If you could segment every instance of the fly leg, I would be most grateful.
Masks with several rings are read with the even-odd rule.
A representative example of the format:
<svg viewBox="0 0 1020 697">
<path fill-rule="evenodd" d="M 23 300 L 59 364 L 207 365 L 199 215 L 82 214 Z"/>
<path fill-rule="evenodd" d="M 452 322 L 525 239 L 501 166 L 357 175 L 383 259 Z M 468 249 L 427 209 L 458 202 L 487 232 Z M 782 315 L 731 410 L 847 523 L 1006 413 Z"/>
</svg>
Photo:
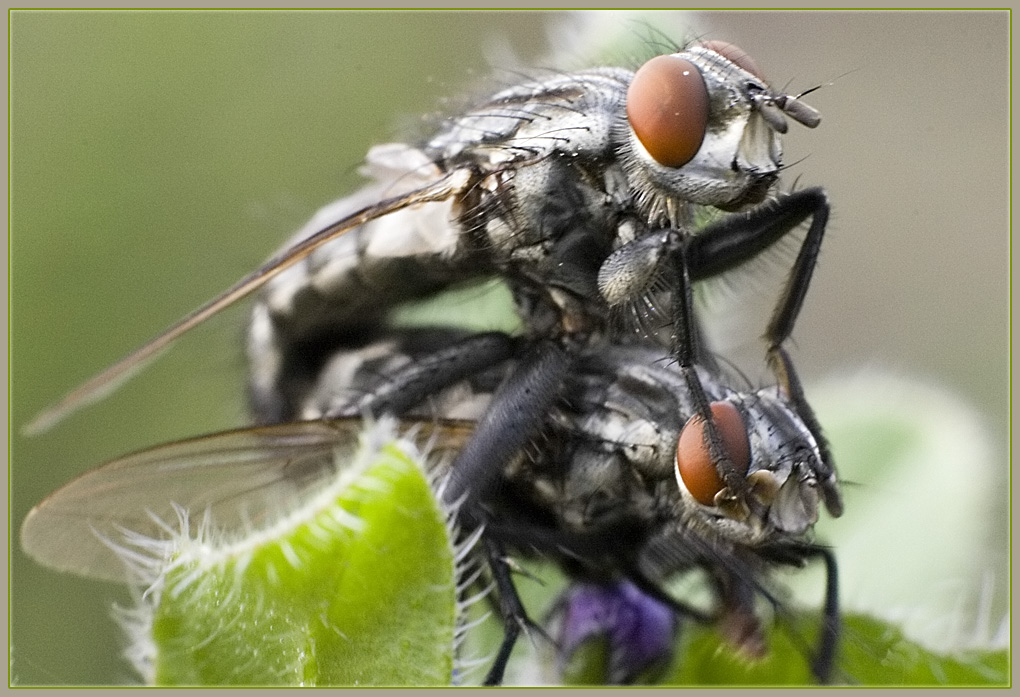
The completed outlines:
<svg viewBox="0 0 1020 697">
<path fill-rule="evenodd" d="M 451 505 L 460 504 L 468 517 L 481 513 L 477 508 L 498 481 L 503 467 L 539 430 L 550 406 L 559 394 L 562 381 L 572 362 L 572 352 L 555 340 L 536 341 L 525 350 L 518 363 L 495 392 L 486 412 L 481 418 L 473 435 L 454 461 L 444 491 L 444 500 Z"/>
<path fill-rule="evenodd" d="M 821 685 L 831 683 L 833 669 L 841 633 L 841 621 L 839 613 L 839 598 L 838 569 L 836 560 L 832 550 L 822 545 L 811 543 L 789 541 L 779 545 L 760 549 L 763 556 L 771 561 L 797 567 L 803 567 L 807 559 L 820 557 L 825 565 L 826 580 L 822 616 L 822 623 L 818 639 L 818 648 L 811 662 L 812 673 Z M 770 598 L 774 606 L 777 603 Z"/>
<path fill-rule="evenodd" d="M 363 397 L 333 410 L 329 417 L 356 416 L 366 411 L 399 415 L 446 387 L 521 354 L 518 361 L 493 395 L 490 404 L 471 437 L 452 464 L 442 495 L 446 504 L 457 508 L 457 522 L 465 533 L 487 524 L 486 501 L 496 487 L 506 465 L 539 430 L 553 401 L 559 396 L 562 379 L 572 363 L 572 353 L 558 342 L 549 340 L 530 343 L 522 350 L 518 341 L 503 333 L 492 332 L 467 336 L 441 349 L 418 357 L 407 366 L 390 372 Z M 528 617 L 515 587 L 501 542 L 491 535 L 483 534 L 481 543 L 497 590 L 496 607 L 503 622 L 505 635 L 484 684 L 495 685 L 501 682 L 511 652 L 523 628 L 541 631 Z"/>
<path fill-rule="evenodd" d="M 655 665 L 671 656 L 679 620 L 686 617 L 707 625 L 714 617 L 673 597 L 640 569 L 636 555 L 648 536 L 648 520 L 627 510 L 609 515 L 597 525 L 583 530 L 574 530 L 540 523 L 523 514 L 508 520 L 503 516 L 486 525 L 486 543 L 497 550 L 505 545 L 557 559 L 573 580 L 557 601 L 563 622 L 554 639 L 516 612 L 520 602 L 506 572 L 499 569 L 507 565 L 501 557 L 490 554 L 489 561 L 500 595 L 496 608 L 507 625 L 507 633 L 490 676 L 502 671 L 506 658 L 520 629 L 535 629 L 553 644 L 561 658 L 571 656 L 578 645 L 578 638 L 589 633 L 603 633 L 610 641 L 606 677 L 612 684 L 627 684 Z M 570 606 L 578 607 L 585 620 L 569 622 Z M 506 585 L 500 585 L 499 574 L 504 573 Z M 634 627 L 641 627 L 637 637 Z"/>
<path fill-rule="evenodd" d="M 486 332 L 462 338 L 447 346 L 422 356 L 417 356 L 408 365 L 388 373 L 363 397 L 332 407 L 327 414 L 327 418 L 358 417 L 365 413 L 401 415 L 443 389 L 492 367 L 512 357 L 517 343 L 509 335 L 499 332 Z"/>
<path fill-rule="evenodd" d="M 418 356 L 409 365 L 388 372 L 360 399 L 347 401 L 331 411 L 329 417 L 356 416 L 366 412 L 398 415 L 418 405 L 444 388 L 520 355 L 514 367 L 493 395 L 490 404 L 471 437 L 452 464 L 442 495 L 446 504 L 457 508 L 457 522 L 465 534 L 487 523 L 486 501 L 496 487 L 506 465 L 540 428 L 552 403 L 559 395 L 562 378 L 571 365 L 572 353 L 558 342 L 548 340 L 525 344 L 503 333 L 491 332 L 468 336 L 440 349 Z M 483 534 L 481 542 L 497 593 L 494 603 L 504 626 L 504 637 L 494 662 L 485 680 L 485 685 L 495 685 L 501 682 L 511 652 L 522 630 L 543 631 L 529 619 L 515 587 L 501 542 L 490 534 Z"/>
<path fill-rule="evenodd" d="M 557 341 L 537 341 L 525 350 L 520 360 L 497 390 L 471 438 L 455 459 L 443 491 L 443 498 L 446 504 L 457 508 L 457 519 L 463 530 L 468 531 L 487 524 L 486 500 L 497 488 L 505 466 L 539 430 L 550 406 L 560 393 L 562 380 L 572 364 L 572 353 Z M 486 684 L 498 684 L 501 680 L 510 654 L 522 628 L 533 626 L 526 613 L 515 588 L 500 544 L 490 536 L 483 535 L 487 559 L 496 584 L 505 634 L 495 662 L 485 680 Z"/>
<path fill-rule="evenodd" d="M 486 556 L 499 599 L 495 603 L 504 627 L 504 636 L 492 665 L 483 682 L 487 687 L 501 684 L 513 648 L 523 628 L 545 634 L 544 630 L 529 619 L 511 576 L 511 570 L 501 544 L 486 535 L 483 539 Z"/>
<path fill-rule="evenodd" d="M 733 214 L 707 226 L 691 236 L 688 257 L 692 279 L 697 281 L 724 273 L 742 264 L 758 255 L 788 234 L 810 216 L 812 222 L 787 281 L 784 297 L 775 311 L 781 313 L 780 306 L 789 305 L 783 312 L 790 315 L 788 323 L 792 326 L 804 298 L 818 255 L 830 212 L 830 208 L 824 189 L 814 187 L 782 195 L 773 202 L 763 204 L 743 214 Z"/>
<path fill-rule="evenodd" d="M 744 494 L 748 488 L 744 478 L 725 453 L 720 435 L 712 417 L 708 400 L 695 366 L 711 360 L 701 349 L 698 327 L 693 308 L 692 279 L 688 249 L 699 235 L 685 235 L 671 228 L 643 234 L 618 249 L 600 266 L 597 280 L 600 293 L 610 307 L 618 307 L 651 291 L 664 275 L 672 292 L 673 312 L 671 317 L 673 349 L 696 414 L 705 421 L 704 436 L 708 452 L 727 489 L 719 505 L 728 506 L 733 517 L 746 518 Z"/>
<path fill-rule="evenodd" d="M 721 434 L 712 416 L 708 400 L 696 370 L 701 350 L 693 307 L 691 277 L 687 253 L 690 236 L 675 246 L 672 256 L 675 278 L 673 298 L 674 309 L 673 340 L 674 352 L 696 413 L 704 422 L 704 439 L 707 451 L 726 488 L 717 495 L 716 505 L 725 510 L 727 514 L 737 519 L 745 519 L 749 513 L 747 501 L 749 486 L 744 477 L 728 456 L 723 446 Z"/>
<path fill-rule="evenodd" d="M 808 554 L 821 557 L 826 567 L 826 584 L 822 626 L 818 644 L 818 651 L 812 662 L 812 670 L 819 682 L 825 684 L 830 682 L 841 630 L 841 622 L 839 614 L 837 565 L 834 554 L 827 548 L 811 544 L 806 551 Z"/>
<path fill-rule="evenodd" d="M 788 234 L 809 217 L 811 222 L 766 329 L 764 337 L 768 344 L 767 353 L 768 363 L 801 418 L 816 440 L 829 476 L 835 477 L 830 450 L 811 407 L 807 402 L 790 358 L 783 345 L 790 336 L 804 301 L 819 254 L 830 210 L 824 190 L 814 187 L 784 195 L 773 204 L 762 205 L 743 215 L 732 215 L 706 228 L 690 238 L 686 253 L 686 261 L 691 279 L 696 281 L 723 273 L 753 258 Z M 842 506 L 835 488 L 822 485 L 827 507 L 834 517 L 841 513 Z"/>
</svg>

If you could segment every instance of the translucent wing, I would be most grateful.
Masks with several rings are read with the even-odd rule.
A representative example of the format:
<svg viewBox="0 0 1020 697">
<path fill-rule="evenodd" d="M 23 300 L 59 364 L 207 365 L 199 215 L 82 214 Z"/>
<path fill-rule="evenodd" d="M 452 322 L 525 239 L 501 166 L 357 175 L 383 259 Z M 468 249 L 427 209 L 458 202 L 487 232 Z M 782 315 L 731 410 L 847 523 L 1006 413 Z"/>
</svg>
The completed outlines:
<svg viewBox="0 0 1020 697">
<path fill-rule="evenodd" d="M 219 534 L 229 535 L 262 527 L 297 509 L 345 475 L 353 476 L 353 464 L 366 426 L 361 419 L 294 423 L 225 432 L 154 447 L 113 461 L 75 479 L 45 499 L 29 513 L 20 531 L 24 552 L 45 566 L 98 579 L 122 582 L 133 580 L 127 567 L 112 546 L 143 537 L 162 542 L 186 532 L 194 538 L 204 517 Z M 413 424 L 412 435 L 433 452 L 460 447 L 473 428 L 467 422 Z"/>
<path fill-rule="evenodd" d="M 23 430 L 29 436 L 47 430 L 71 413 L 88 404 L 100 400 L 118 387 L 128 378 L 188 331 L 265 285 L 268 281 L 307 256 L 326 243 L 369 221 L 409 207 L 429 202 L 446 200 L 462 192 L 468 183 L 469 173 L 461 170 L 455 170 L 424 187 L 365 207 L 328 226 L 285 250 L 237 282 L 232 287 L 186 316 L 147 343 L 69 393 L 35 417 Z"/>
</svg>

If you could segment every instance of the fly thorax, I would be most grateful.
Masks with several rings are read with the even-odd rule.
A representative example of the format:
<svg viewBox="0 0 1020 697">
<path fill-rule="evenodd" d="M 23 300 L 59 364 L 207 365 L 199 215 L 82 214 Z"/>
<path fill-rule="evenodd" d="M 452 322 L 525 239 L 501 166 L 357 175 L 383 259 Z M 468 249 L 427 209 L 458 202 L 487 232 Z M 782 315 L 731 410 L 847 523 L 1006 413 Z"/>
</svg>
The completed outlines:
<svg viewBox="0 0 1020 697">
<path fill-rule="evenodd" d="M 608 247 L 615 234 L 615 219 L 612 214 L 613 200 L 604 189 L 606 182 L 600 171 L 594 172 L 569 156 L 557 154 L 502 172 L 495 195 L 501 205 L 494 209 L 505 225 L 489 235 L 489 242 L 508 253 L 517 249 L 541 244 L 558 245 L 560 241 L 582 230 L 595 244 Z"/>
</svg>

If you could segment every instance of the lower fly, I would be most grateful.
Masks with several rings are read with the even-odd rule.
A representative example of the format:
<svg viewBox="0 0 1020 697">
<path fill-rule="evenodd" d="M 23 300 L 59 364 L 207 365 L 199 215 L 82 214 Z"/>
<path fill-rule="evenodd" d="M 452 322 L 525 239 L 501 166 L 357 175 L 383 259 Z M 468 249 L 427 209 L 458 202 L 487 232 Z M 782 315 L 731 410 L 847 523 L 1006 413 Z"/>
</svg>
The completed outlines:
<svg viewBox="0 0 1020 697">
<path fill-rule="evenodd" d="M 755 596 L 767 593 L 769 570 L 821 557 L 829 571 L 822 634 L 812 667 L 818 680 L 830 679 L 839 624 L 832 553 L 808 539 L 822 504 L 835 516 L 841 511 L 838 482 L 811 431 L 799 417 L 782 388 L 736 389 L 719 373 L 698 368 L 727 451 L 751 492 L 743 509 L 718 496 L 726 486 L 715 471 L 686 379 L 661 349 L 648 345 L 607 346 L 582 353 L 554 389 L 553 409 L 536 417 L 537 431 L 484 473 L 464 456 L 495 394 L 513 388 L 520 365 L 534 358 L 533 341 L 496 333 L 474 334 L 435 328 L 400 333 L 335 354 L 303 407 L 310 420 L 212 436 L 166 445 L 104 466 L 57 491 L 31 512 L 21 532 L 25 551 L 44 564 L 98 578 L 123 578 L 124 570 L 112 550 L 140 537 L 166 538 L 167 524 L 187 511 L 224 534 L 249 533 L 269 501 L 278 518 L 344 472 L 334 453 L 352 451 L 364 414 L 400 415 L 435 445 L 458 454 L 439 465 L 445 500 L 457 500 L 460 529 L 484 531 L 476 551 L 508 634 L 485 682 L 500 683 L 518 632 L 534 625 L 514 585 L 508 554 L 535 556 L 557 563 L 577 584 L 612 590 L 631 588 L 632 610 L 653 617 L 665 607 L 675 620 L 711 623 L 735 649 L 751 654 L 765 650 Z M 471 360 L 459 354 L 493 350 L 497 345 L 507 356 L 439 389 L 426 375 L 438 367 L 429 360 L 445 351 L 446 361 Z M 710 608 L 697 608 L 667 591 L 670 580 L 700 573 L 712 579 L 714 600 Z M 643 664 L 625 666 L 610 678 L 626 682 L 640 674 Z M 514 442 L 515 420 L 507 418 L 500 437 Z M 465 471 L 474 473 L 474 486 L 454 487 Z M 569 644 L 571 625 L 566 623 L 562 640 Z M 325 421 L 315 417 L 329 413 L 343 416 Z M 562 601 L 571 609 L 576 602 L 570 594 Z"/>
<path fill-rule="evenodd" d="M 576 581 L 606 588 L 633 588 L 639 600 L 630 610 L 640 615 L 663 603 L 677 615 L 730 627 L 730 643 L 754 656 L 765 650 L 753 602 L 770 567 L 801 564 L 812 557 L 824 560 L 829 574 L 823 632 L 813 667 L 817 679 L 830 679 L 839 625 L 834 558 L 829 550 L 808 540 L 821 505 L 836 517 L 843 511 L 838 482 L 826 450 L 783 385 L 738 391 L 717 367 L 696 367 L 727 456 L 739 469 L 750 494 L 737 504 L 724 493 L 729 485 L 718 475 L 690 380 L 664 350 L 646 342 L 600 347 L 580 354 L 553 389 L 550 410 L 534 417 L 539 423 L 516 451 L 504 445 L 502 464 L 470 459 L 471 438 L 454 461 L 445 491 L 447 499 L 465 503 L 458 518 L 467 529 L 482 528 L 508 634 L 500 657 L 508 656 L 518 627 L 528 625 L 505 562 L 506 549 L 555 561 Z M 339 352 L 327 363 L 317 387 L 300 407 L 303 418 L 370 413 L 485 419 L 499 394 L 520 392 L 519 366 L 536 355 L 532 342 L 497 333 L 470 334 L 433 327 L 396 332 L 381 342 Z M 695 571 L 712 577 L 718 602 L 711 612 L 700 612 L 662 591 L 668 580 Z M 525 417 L 510 417 L 504 416 L 487 437 L 502 443 L 517 443 Z M 488 678 L 497 683 L 504 668 L 498 661 Z M 441 379 L 446 370 L 456 374 L 456 380 Z M 631 665 L 618 679 L 636 675 Z M 483 360 L 486 353 L 500 355 L 499 359 Z"/>
</svg>

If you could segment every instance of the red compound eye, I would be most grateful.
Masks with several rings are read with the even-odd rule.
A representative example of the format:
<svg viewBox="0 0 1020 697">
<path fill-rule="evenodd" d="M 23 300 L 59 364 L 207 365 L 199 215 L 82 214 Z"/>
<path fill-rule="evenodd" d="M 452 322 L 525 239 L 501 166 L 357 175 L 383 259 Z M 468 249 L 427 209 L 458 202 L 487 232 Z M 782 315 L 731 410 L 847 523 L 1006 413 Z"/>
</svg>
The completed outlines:
<svg viewBox="0 0 1020 697">
<path fill-rule="evenodd" d="M 708 120 L 708 94 L 702 74 L 692 63 L 675 55 L 662 55 L 648 61 L 636 73 L 629 86 L 627 96 L 627 117 L 638 139 L 655 161 L 666 167 L 681 167 L 695 157 L 704 138 Z"/>
<path fill-rule="evenodd" d="M 764 76 L 754 60 L 750 55 L 736 45 L 724 41 L 716 40 L 710 40 L 697 45 L 719 54 L 739 67 L 755 76 L 764 82 L 765 80 Z"/>
<path fill-rule="evenodd" d="M 704 420 L 696 414 L 688 420 L 681 432 L 677 448 L 677 465 L 681 479 L 689 492 L 700 503 L 713 506 L 715 495 L 725 487 L 715 468 L 704 441 Z M 713 419 L 722 439 L 725 452 L 732 462 L 745 475 L 750 465 L 750 447 L 746 429 L 738 410 L 730 402 L 715 402 L 710 405 Z"/>
</svg>

